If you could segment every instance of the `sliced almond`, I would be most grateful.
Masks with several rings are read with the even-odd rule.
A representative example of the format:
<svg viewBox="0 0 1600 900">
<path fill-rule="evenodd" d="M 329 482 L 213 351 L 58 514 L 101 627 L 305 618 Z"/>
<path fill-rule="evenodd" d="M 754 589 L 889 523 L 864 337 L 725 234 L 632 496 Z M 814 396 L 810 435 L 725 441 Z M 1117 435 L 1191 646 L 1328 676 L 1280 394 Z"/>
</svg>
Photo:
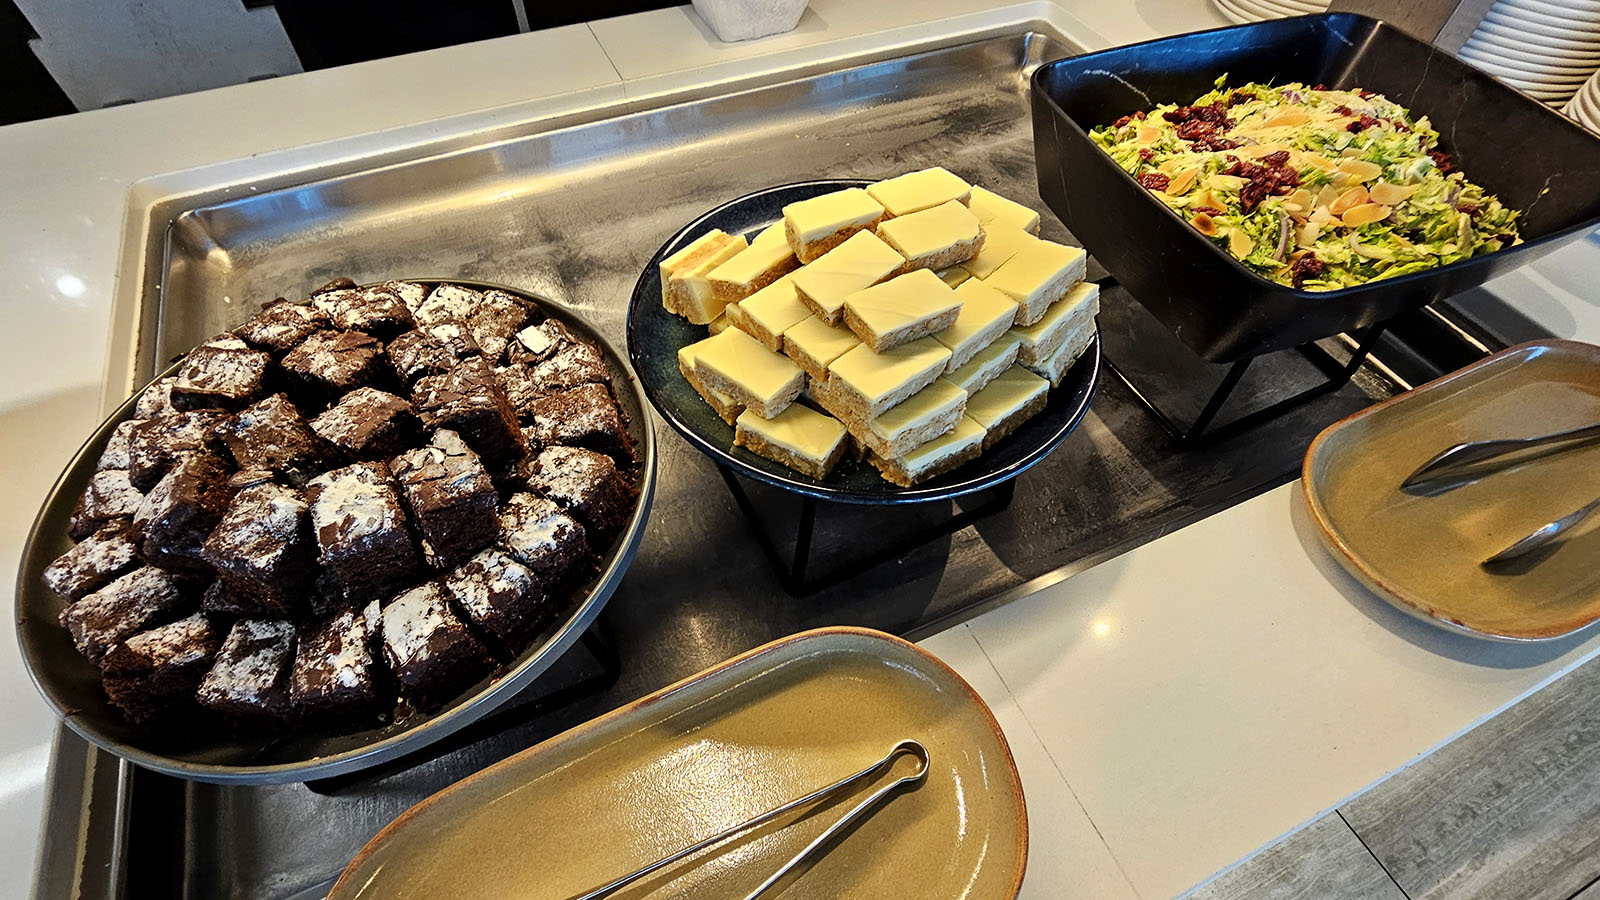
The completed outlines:
<svg viewBox="0 0 1600 900">
<path fill-rule="evenodd" d="M 1170 195 L 1181 195 L 1193 187 L 1197 179 L 1197 171 L 1192 169 L 1172 175 L 1165 192 Z"/>
<path fill-rule="evenodd" d="M 1278 113 L 1267 119 L 1263 124 L 1263 128 L 1296 127 L 1307 124 L 1310 120 L 1308 113 L 1301 109 L 1291 108 Z"/>
<path fill-rule="evenodd" d="M 1301 210 L 1308 210 L 1312 208 L 1314 198 L 1310 191 L 1304 188 L 1300 188 L 1291 193 L 1285 200 L 1286 204 L 1292 205 Z"/>
<path fill-rule="evenodd" d="M 1178 164 L 1178 158 L 1170 158 L 1165 160 L 1157 167 L 1157 171 L 1170 176 L 1176 172 Z"/>
<path fill-rule="evenodd" d="M 1242 230 L 1237 228 L 1230 231 L 1228 237 L 1228 249 L 1234 257 L 1241 259 L 1247 256 L 1254 249 L 1254 241 Z"/>
<path fill-rule="evenodd" d="M 1213 218 L 1209 214 L 1202 212 L 1198 212 L 1190 219 L 1190 223 L 1199 231 L 1203 234 L 1209 237 L 1215 237 L 1219 232 L 1219 227 Z"/>
<path fill-rule="evenodd" d="M 1212 190 L 1207 189 L 1198 196 L 1195 206 L 1205 206 L 1220 210 L 1226 210 L 1226 205 L 1215 194 Z"/>
<path fill-rule="evenodd" d="M 1392 212 L 1391 207 L 1375 203 L 1364 203 L 1349 209 L 1343 213 L 1341 220 L 1345 226 L 1354 228 L 1380 221 L 1388 216 Z"/>
<path fill-rule="evenodd" d="M 1393 206 L 1409 198 L 1419 190 L 1422 185 L 1401 185 L 1388 182 L 1381 182 L 1371 187 L 1369 194 L 1372 201 L 1378 203 Z"/>
<path fill-rule="evenodd" d="M 1318 223 L 1308 220 L 1297 229 L 1296 238 L 1297 245 L 1301 247 L 1309 247 L 1314 246 L 1321 229 Z"/>
<path fill-rule="evenodd" d="M 1326 206 L 1320 206 L 1308 216 L 1308 221 L 1319 226 L 1328 226 L 1340 220 L 1330 213 Z"/>
<path fill-rule="evenodd" d="M 1161 130 L 1156 127 L 1147 125 L 1139 128 L 1136 134 L 1136 143 L 1142 145 L 1149 145 L 1158 142 L 1161 136 Z"/>
<path fill-rule="evenodd" d="M 1329 206 L 1329 210 L 1333 215 L 1342 216 L 1348 211 L 1356 207 L 1367 203 L 1369 198 L 1367 189 L 1358 185 L 1343 191 Z"/>
<path fill-rule="evenodd" d="M 1325 186 L 1316 194 L 1313 205 L 1317 207 L 1328 207 L 1341 194 L 1340 190 L 1331 186 Z"/>
<path fill-rule="evenodd" d="M 1378 178 L 1383 172 L 1383 167 L 1369 161 L 1360 159 L 1347 159 L 1338 164 L 1339 170 L 1352 176 L 1364 182 Z"/>
<path fill-rule="evenodd" d="M 1336 168 L 1336 164 L 1331 160 L 1318 154 L 1302 153 L 1302 162 L 1325 171 L 1330 171 Z"/>
<path fill-rule="evenodd" d="M 1216 190 L 1236 192 L 1242 189 L 1248 181 L 1241 177 L 1223 174 L 1212 174 L 1208 180 L 1209 186 Z"/>
</svg>

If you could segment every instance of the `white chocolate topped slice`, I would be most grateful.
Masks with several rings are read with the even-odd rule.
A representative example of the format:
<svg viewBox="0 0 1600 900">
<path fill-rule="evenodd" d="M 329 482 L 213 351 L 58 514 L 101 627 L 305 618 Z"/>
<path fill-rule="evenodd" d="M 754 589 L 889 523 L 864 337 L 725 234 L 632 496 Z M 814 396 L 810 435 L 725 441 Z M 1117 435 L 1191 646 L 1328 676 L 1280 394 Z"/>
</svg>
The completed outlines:
<svg viewBox="0 0 1600 900">
<path fill-rule="evenodd" d="M 972 187 L 962 179 L 942 167 L 932 167 L 869 185 L 866 190 L 884 209 L 889 217 L 902 216 L 952 201 L 967 203 Z"/>
<path fill-rule="evenodd" d="M 987 429 L 983 449 L 991 447 L 1045 407 L 1050 384 L 1046 379 L 1018 365 L 1014 365 L 1004 371 L 986 387 L 969 397 L 965 414 Z"/>
<path fill-rule="evenodd" d="M 1021 340 L 1016 334 L 1008 331 L 976 355 L 967 363 L 944 377 L 970 393 L 978 392 L 1002 372 L 1016 362 Z"/>
<path fill-rule="evenodd" d="M 729 329 L 700 344 L 694 358 L 695 371 L 707 388 L 727 394 L 749 410 L 765 418 L 771 418 L 784 410 L 805 388 L 805 374 L 797 365 L 783 356 L 770 350 L 754 338 L 738 329 Z"/>
<path fill-rule="evenodd" d="M 785 331 L 814 314 L 800 301 L 789 276 L 784 276 L 738 303 L 728 307 L 735 325 L 757 339 L 774 352 L 782 352 L 782 338 Z"/>
<path fill-rule="evenodd" d="M 1038 241 L 1039 239 L 1019 229 L 996 225 L 985 229 L 985 241 L 976 256 L 959 264 L 975 278 L 987 278 L 1025 246 Z"/>
<path fill-rule="evenodd" d="M 1040 362 L 1023 364 L 1031 371 L 1048 380 L 1052 386 L 1059 386 L 1066 373 L 1085 351 L 1098 332 L 1091 318 L 1086 325 L 1071 332 L 1063 343 L 1051 356 Z"/>
<path fill-rule="evenodd" d="M 968 260 L 979 251 L 984 240 L 984 229 L 977 217 L 962 203 L 952 200 L 942 204 L 882 222 L 877 228 L 877 235 L 906 258 L 909 267 L 940 269 Z"/>
<path fill-rule="evenodd" d="M 945 369 L 950 351 L 931 338 L 924 338 L 878 354 L 864 344 L 847 351 L 828 367 L 828 389 L 838 398 L 846 417 L 852 420 L 867 420 L 881 415 L 929 384 Z"/>
<path fill-rule="evenodd" d="M 959 265 L 955 265 L 935 272 L 950 288 L 957 288 L 961 284 L 972 277 L 971 273 Z"/>
<path fill-rule="evenodd" d="M 686 318 L 693 324 L 707 325 L 720 315 L 726 303 L 715 299 L 708 277 L 710 272 L 745 249 L 747 245 L 744 237 L 728 235 L 718 229 L 714 229 L 659 263 L 663 305 L 668 310 Z"/>
<path fill-rule="evenodd" d="M 863 189 L 851 188 L 791 203 L 782 209 L 786 241 L 797 258 L 803 263 L 810 263 L 858 232 L 875 226 L 885 213 L 884 208 Z"/>
<path fill-rule="evenodd" d="M 887 458 L 874 454 L 869 457 L 873 465 L 878 468 L 885 479 L 905 487 L 928 480 L 953 469 L 977 457 L 981 452 L 986 430 L 972 418 L 963 415 L 952 430 L 909 451 L 901 457 Z"/>
<path fill-rule="evenodd" d="M 963 283 L 953 291 L 962 304 L 961 311 L 953 324 L 946 330 L 933 336 L 953 352 L 946 371 L 953 373 L 966 364 L 1008 330 L 1014 322 L 1017 306 L 1016 302 L 979 280 L 973 279 Z"/>
<path fill-rule="evenodd" d="M 817 404 L 840 419 L 861 445 L 884 457 L 897 456 L 952 429 L 964 411 L 967 398 L 966 392 L 945 379 L 940 378 L 877 418 L 866 420 L 852 418 L 844 401 L 829 386 L 829 382 L 812 382 L 809 394 Z"/>
<path fill-rule="evenodd" d="M 856 336 L 878 353 L 949 328 L 956 320 L 963 304 L 956 293 L 928 269 L 918 269 L 850 294 L 844 301 L 844 322 Z"/>
<path fill-rule="evenodd" d="M 1098 311 L 1099 302 L 1099 285 L 1085 281 L 1073 286 L 1061 299 L 1050 306 L 1040 320 L 1033 325 L 1014 329 L 1021 341 L 1018 358 L 1023 364 L 1039 363 L 1051 356 L 1075 330 L 1083 328 L 1093 329 L 1093 320 Z"/>
<path fill-rule="evenodd" d="M 848 329 L 838 325 L 831 325 L 819 317 L 813 315 L 787 329 L 783 336 L 783 351 L 813 379 L 819 382 L 826 379 L 828 366 L 846 352 L 861 344 L 860 340 Z"/>
<path fill-rule="evenodd" d="M 792 279 L 801 299 L 813 312 L 830 324 L 838 324 L 845 298 L 852 293 L 875 284 L 898 273 L 905 264 L 904 258 L 870 231 L 856 233 L 833 249 L 793 273 Z"/>
<path fill-rule="evenodd" d="M 974 186 L 969 199 L 969 208 L 986 227 L 992 226 L 1013 228 L 1037 235 L 1040 229 L 1040 216 L 1038 212 L 1024 205 L 1011 200 L 980 186 Z"/>
<path fill-rule="evenodd" d="M 715 336 L 733 325 L 728 315 L 728 309 L 731 309 L 733 305 L 724 308 L 724 313 L 712 321 L 708 326 L 709 335 Z"/>
<path fill-rule="evenodd" d="M 712 338 L 707 339 L 679 348 L 677 355 L 679 370 L 688 383 L 700 394 L 725 422 L 732 425 L 737 417 L 745 408 L 730 395 L 707 388 L 694 367 L 695 356 Z"/>
<path fill-rule="evenodd" d="M 1032 243 L 1026 245 L 991 275 L 985 278 L 985 282 L 1018 302 L 1019 306 L 1016 321 L 1017 326 L 1032 325 L 1043 317 L 1051 303 L 1062 297 L 1072 285 L 1083 279 L 1086 269 L 1087 252 L 1083 249 L 1035 239 Z"/>
<path fill-rule="evenodd" d="M 725 304 L 739 301 L 755 293 L 794 269 L 799 264 L 785 238 L 783 227 L 780 223 L 768 227 L 758 234 L 748 247 L 710 271 L 708 277 L 714 297 Z"/>
<path fill-rule="evenodd" d="M 793 404 L 772 419 L 765 419 L 746 411 L 736 419 L 735 444 L 817 479 L 825 478 L 843 456 L 848 443 L 847 429 L 833 418 L 798 404 Z"/>
</svg>

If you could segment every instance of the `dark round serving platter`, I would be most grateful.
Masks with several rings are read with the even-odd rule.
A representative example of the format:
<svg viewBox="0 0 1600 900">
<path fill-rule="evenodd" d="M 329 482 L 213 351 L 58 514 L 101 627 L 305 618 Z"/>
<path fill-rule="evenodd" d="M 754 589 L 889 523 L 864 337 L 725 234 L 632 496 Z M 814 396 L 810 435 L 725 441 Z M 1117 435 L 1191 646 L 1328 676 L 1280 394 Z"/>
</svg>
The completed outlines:
<svg viewBox="0 0 1600 900">
<path fill-rule="evenodd" d="M 554 663 L 593 624 L 633 560 L 645 530 L 656 482 L 656 440 L 636 381 L 618 353 L 591 326 L 550 300 L 505 286 L 461 279 L 406 279 L 431 287 L 444 281 L 481 290 L 498 289 L 527 299 L 601 349 L 611 372 L 615 394 L 636 444 L 638 500 L 626 527 L 601 557 L 597 575 L 570 592 L 566 610 L 544 627 L 517 658 L 436 711 L 366 730 L 341 734 L 293 731 L 277 735 L 233 733 L 218 720 L 174 722 L 170 728 L 148 728 L 129 723 L 105 696 L 97 666 L 80 655 L 57 618 L 65 603 L 41 583 L 43 568 L 73 545 L 67 534 L 67 522 L 115 426 L 133 416 L 138 394 L 115 410 L 80 449 L 48 494 L 25 543 L 15 592 L 17 631 L 24 663 L 41 694 L 71 729 L 100 748 L 144 767 L 186 779 L 219 783 L 252 784 L 296 782 L 348 774 L 412 753 L 463 728 L 507 702 Z M 175 372 L 181 360 L 156 376 L 156 381 Z"/>
<path fill-rule="evenodd" d="M 1102 349 L 1098 334 L 1049 396 L 1046 408 L 977 459 L 939 477 L 907 489 L 885 480 L 868 462 L 846 459 L 825 479 L 817 480 L 733 444 L 734 432 L 682 377 L 677 364 L 677 350 L 708 336 L 707 326 L 694 325 L 662 308 L 659 263 L 713 227 L 748 238 L 781 219 L 784 205 L 825 193 L 872 183 L 861 179 L 827 179 L 793 183 L 759 190 L 721 205 L 688 224 L 664 244 L 650 260 L 634 289 L 628 314 L 627 341 L 629 356 L 647 398 L 676 431 L 720 466 L 788 491 L 834 502 L 885 505 L 945 500 L 998 485 L 1021 474 L 1049 454 L 1072 432 L 1086 414 L 1098 385 Z"/>
</svg>

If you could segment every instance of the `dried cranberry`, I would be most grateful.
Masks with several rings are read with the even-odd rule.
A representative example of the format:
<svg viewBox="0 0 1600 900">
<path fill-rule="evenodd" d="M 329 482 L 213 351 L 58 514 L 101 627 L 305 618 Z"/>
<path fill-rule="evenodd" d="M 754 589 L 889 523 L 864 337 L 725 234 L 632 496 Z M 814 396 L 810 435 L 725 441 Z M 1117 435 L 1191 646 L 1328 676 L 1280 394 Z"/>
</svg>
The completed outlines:
<svg viewBox="0 0 1600 900">
<path fill-rule="evenodd" d="M 1354 111 L 1346 105 L 1342 105 L 1335 107 L 1334 111 L 1345 116 L 1354 116 Z"/>
<path fill-rule="evenodd" d="M 1146 112 L 1142 110 L 1134 112 L 1133 116 L 1136 120 L 1143 121 L 1146 117 Z"/>
<path fill-rule="evenodd" d="M 1266 197 L 1269 191 L 1268 185 L 1258 181 L 1250 181 L 1240 189 L 1240 206 L 1246 213 L 1253 212 Z"/>
<path fill-rule="evenodd" d="M 1515 242 L 1516 238 L 1515 234 L 1502 233 L 1495 235 L 1495 239 L 1505 244 L 1511 244 Z"/>
<path fill-rule="evenodd" d="M 1280 167 L 1286 165 L 1290 155 L 1288 150 L 1280 150 L 1261 157 L 1261 161 L 1265 164 L 1272 167 Z"/>
<path fill-rule="evenodd" d="M 1230 107 L 1239 103 L 1247 102 L 1257 99 L 1254 95 L 1239 91 L 1233 91 L 1228 98 L 1228 104 Z"/>
<path fill-rule="evenodd" d="M 1204 205 L 1193 208 L 1196 213 L 1205 213 L 1214 216 L 1222 215 L 1224 211 L 1220 209 L 1207 205 Z"/>
<path fill-rule="evenodd" d="M 1216 123 L 1198 119 L 1182 122 L 1178 125 L 1176 131 L 1179 138 L 1185 140 L 1196 140 L 1211 136 L 1218 128 Z"/>
<path fill-rule="evenodd" d="M 1364 99 L 1369 99 L 1377 95 L 1373 92 L 1368 90 L 1363 89 L 1358 91 L 1358 95 Z"/>
<path fill-rule="evenodd" d="M 1141 148 L 1138 152 L 1138 156 L 1141 161 L 1147 162 L 1154 158 L 1154 151 L 1148 148 Z"/>
<path fill-rule="evenodd" d="M 1295 288 L 1301 288 L 1306 280 L 1319 276 L 1325 271 L 1326 265 L 1312 253 L 1307 253 L 1291 266 L 1292 283 Z"/>
<path fill-rule="evenodd" d="M 1129 124 L 1132 120 L 1132 116 L 1122 116 L 1113 123 L 1113 128 L 1120 129 Z"/>
<path fill-rule="evenodd" d="M 1439 170 L 1443 173 L 1448 173 L 1454 171 L 1453 163 L 1449 154 L 1442 151 L 1435 150 L 1429 151 L 1427 155 L 1432 159 Z"/>
<path fill-rule="evenodd" d="M 1481 210 L 1476 204 L 1470 203 L 1461 203 L 1456 205 L 1457 211 L 1465 213 L 1475 218 L 1481 214 Z"/>
<path fill-rule="evenodd" d="M 1313 88 L 1313 90 L 1320 91 L 1324 91 L 1328 90 L 1327 86 L 1323 83 L 1318 82 Z"/>
<path fill-rule="evenodd" d="M 1163 191 L 1170 183 L 1170 177 L 1165 174 L 1157 172 L 1152 172 L 1138 175 L 1136 180 L 1143 186 L 1152 191 Z"/>
<path fill-rule="evenodd" d="M 1346 126 L 1346 130 L 1352 133 L 1359 133 L 1366 129 L 1380 124 L 1380 120 L 1373 117 L 1367 114 L 1362 114 L 1358 120 L 1351 122 Z"/>
<path fill-rule="evenodd" d="M 1189 121 L 1192 117 L 1193 108 L 1186 106 L 1180 106 L 1170 110 L 1166 111 L 1162 114 L 1163 118 L 1170 122 L 1179 123 Z"/>
</svg>

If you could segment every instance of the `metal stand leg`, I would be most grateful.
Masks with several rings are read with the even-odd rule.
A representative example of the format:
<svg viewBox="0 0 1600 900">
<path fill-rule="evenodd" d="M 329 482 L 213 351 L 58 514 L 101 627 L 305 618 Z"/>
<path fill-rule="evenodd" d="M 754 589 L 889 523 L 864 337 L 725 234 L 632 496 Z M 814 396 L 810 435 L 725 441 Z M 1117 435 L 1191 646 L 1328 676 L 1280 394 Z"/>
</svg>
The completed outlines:
<svg viewBox="0 0 1600 900">
<path fill-rule="evenodd" d="M 621 674 L 621 663 L 608 621 L 603 613 L 577 642 L 586 649 L 597 665 L 599 672 L 534 700 L 502 708 L 445 738 L 415 752 L 359 772 L 304 782 L 307 788 L 317 794 L 336 795 L 364 786 L 388 776 L 426 763 L 484 739 L 518 726 L 548 711 L 559 708 L 581 697 L 610 687 Z"/>
<path fill-rule="evenodd" d="M 792 557 L 786 562 L 764 519 L 731 469 L 719 467 L 719 471 L 751 529 L 769 564 L 787 593 L 797 597 L 813 594 L 888 562 L 895 560 L 936 539 L 957 532 L 982 518 L 1008 508 L 1014 496 L 1015 479 L 988 490 L 990 497 L 981 504 L 954 514 L 936 525 L 920 530 L 840 565 L 823 576 L 807 580 L 819 501 L 810 497 L 803 498 Z"/>
<path fill-rule="evenodd" d="M 1190 448 L 1231 437 L 1276 417 L 1301 404 L 1339 389 L 1348 383 L 1369 355 L 1384 331 L 1387 323 L 1380 323 L 1362 330 L 1351 358 L 1342 364 L 1315 343 L 1295 348 L 1319 369 L 1327 380 L 1305 391 L 1249 413 L 1225 425 L 1207 431 L 1257 356 L 1239 360 L 1232 365 L 1195 420 L 1187 426 L 1181 425 L 1161 409 L 1108 356 L 1104 362 L 1110 370 L 1180 446 Z"/>
</svg>

